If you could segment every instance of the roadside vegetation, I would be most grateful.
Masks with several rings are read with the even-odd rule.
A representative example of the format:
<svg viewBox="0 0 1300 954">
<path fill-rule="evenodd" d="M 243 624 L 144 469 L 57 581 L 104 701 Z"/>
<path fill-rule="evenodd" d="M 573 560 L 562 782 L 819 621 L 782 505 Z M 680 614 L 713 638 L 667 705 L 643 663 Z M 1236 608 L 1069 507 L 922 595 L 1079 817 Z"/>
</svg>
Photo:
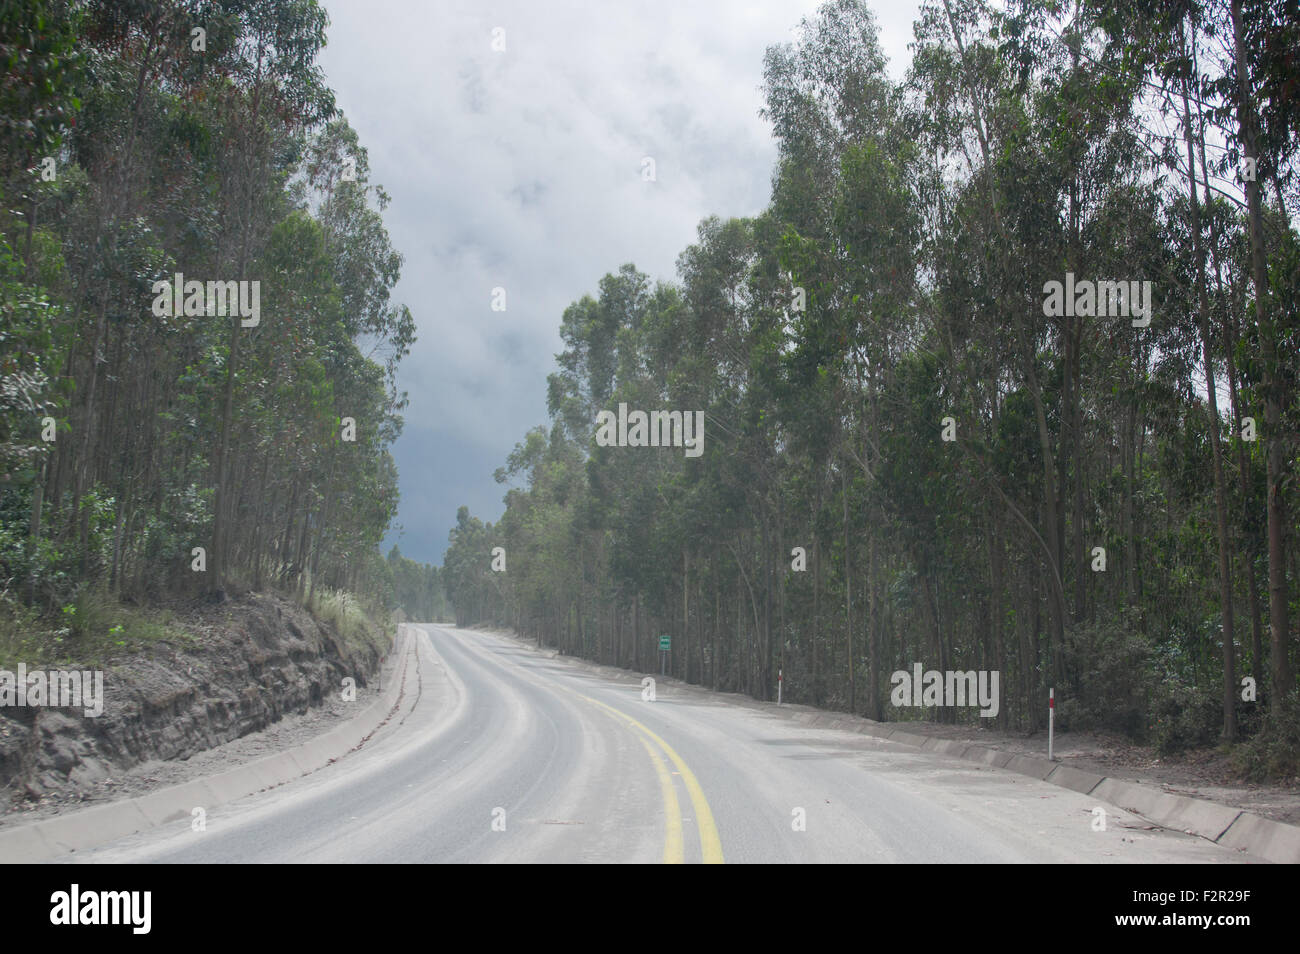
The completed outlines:
<svg viewBox="0 0 1300 954">
<path fill-rule="evenodd" d="M 395 606 L 428 608 L 440 599 L 437 570 L 379 550 L 397 506 L 397 474 L 389 449 L 400 432 L 406 398 L 395 386 L 395 370 L 415 339 L 412 314 L 390 296 L 403 264 L 382 222 L 388 196 L 370 177 L 366 151 L 336 105 L 315 59 L 325 42 L 326 12 L 312 0 L 123 3 L 116 0 L 26 0 L 0 9 L 0 665 L 88 664 L 162 640 L 187 639 L 166 608 L 184 601 L 219 603 L 251 591 L 279 591 L 335 623 L 346 640 L 373 640 Z"/>
</svg>

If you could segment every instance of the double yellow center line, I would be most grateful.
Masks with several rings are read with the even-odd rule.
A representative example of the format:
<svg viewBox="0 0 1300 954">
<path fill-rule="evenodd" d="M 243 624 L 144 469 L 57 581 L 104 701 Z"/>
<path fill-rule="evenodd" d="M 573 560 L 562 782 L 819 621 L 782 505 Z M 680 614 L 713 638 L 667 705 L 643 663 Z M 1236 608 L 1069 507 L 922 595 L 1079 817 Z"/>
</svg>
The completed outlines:
<svg viewBox="0 0 1300 954">
<path fill-rule="evenodd" d="M 678 798 L 671 777 L 654 745 L 658 746 L 675 766 L 682 779 L 693 806 L 697 824 L 703 863 L 708 864 L 724 864 L 720 839 L 707 800 L 697 779 L 674 749 L 658 735 L 642 723 L 619 710 L 591 697 L 575 692 L 580 697 L 632 726 L 650 755 L 660 779 L 667 817 L 663 861 L 667 864 L 681 864 L 684 860 L 682 823 Z"/>
</svg>

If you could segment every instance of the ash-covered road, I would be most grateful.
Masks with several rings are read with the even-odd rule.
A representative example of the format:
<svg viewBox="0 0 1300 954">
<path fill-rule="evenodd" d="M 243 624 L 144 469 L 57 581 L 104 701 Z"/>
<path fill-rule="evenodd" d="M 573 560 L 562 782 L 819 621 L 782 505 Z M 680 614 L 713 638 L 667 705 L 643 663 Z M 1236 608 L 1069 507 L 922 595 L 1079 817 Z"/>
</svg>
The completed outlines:
<svg viewBox="0 0 1300 954">
<path fill-rule="evenodd" d="M 546 654 L 506 637 L 436 625 L 409 625 L 400 711 L 359 750 L 307 777 L 208 812 L 206 831 L 192 831 L 188 819 L 75 855 L 77 862 L 896 862 L 945 863 L 1066 862 L 1238 862 L 1246 858 L 1195 836 L 1149 829 L 1117 808 L 1054 785 L 849 732 L 807 727 L 787 712 L 709 691 L 658 683 L 654 701 L 643 699 L 642 677 Z M 1100 803 L 1109 812 L 1107 831 L 1094 831 L 1092 809 Z"/>
</svg>

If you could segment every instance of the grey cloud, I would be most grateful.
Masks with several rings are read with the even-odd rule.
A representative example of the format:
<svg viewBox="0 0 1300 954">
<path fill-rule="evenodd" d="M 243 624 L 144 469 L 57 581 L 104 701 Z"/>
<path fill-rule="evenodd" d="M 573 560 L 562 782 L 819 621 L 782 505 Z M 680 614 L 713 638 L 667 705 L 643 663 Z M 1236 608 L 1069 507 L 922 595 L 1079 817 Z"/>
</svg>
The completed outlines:
<svg viewBox="0 0 1300 954">
<path fill-rule="evenodd" d="M 385 220 L 406 263 L 394 298 L 411 306 L 421 337 L 401 368 L 399 385 L 410 393 L 405 430 L 394 450 L 401 477 L 402 551 L 417 559 L 440 563 L 457 506 L 464 503 L 486 521 L 499 518 L 503 491 L 490 475 L 529 428 L 546 421 L 545 383 L 560 345 L 557 326 L 566 305 L 594 290 L 601 276 L 630 261 L 656 279 L 674 280 L 676 259 L 705 215 L 754 215 L 766 205 L 775 153 L 768 126 L 758 116 L 764 47 L 790 40 L 800 19 L 816 12 L 816 0 L 756 3 L 732 0 L 621 4 L 507 2 L 493 5 L 397 0 L 380 4 L 325 0 L 332 21 L 321 65 L 370 154 L 372 177 L 393 196 Z M 899 75 L 905 65 L 915 3 L 880 4 L 884 42 Z M 508 290 L 508 312 L 490 311 L 490 290 L 500 284 Z M 506 28 L 507 53 L 495 55 L 489 46 L 494 25 Z M 656 158 L 658 182 L 641 182 L 641 158 Z"/>
</svg>

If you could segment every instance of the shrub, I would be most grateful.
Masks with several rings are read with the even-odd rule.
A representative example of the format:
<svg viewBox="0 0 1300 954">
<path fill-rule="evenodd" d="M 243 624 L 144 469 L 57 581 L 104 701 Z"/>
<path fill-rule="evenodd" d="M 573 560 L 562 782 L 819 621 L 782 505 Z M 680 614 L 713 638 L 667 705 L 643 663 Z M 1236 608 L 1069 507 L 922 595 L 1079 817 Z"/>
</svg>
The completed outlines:
<svg viewBox="0 0 1300 954">
<path fill-rule="evenodd" d="M 1169 679 L 1157 685 L 1152 700 L 1147 736 L 1161 755 L 1173 755 L 1186 749 L 1211 745 L 1218 739 L 1222 726 L 1221 704 L 1213 695 L 1186 684 Z"/>
<path fill-rule="evenodd" d="M 1251 781 L 1260 782 L 1276 779 L 1297 779 L 1300 775 L 1300 704 L 1294 703 L 1283 711 L 1282 716 L 1276 716 L 1270 711 L 1262 716 L 1260 730 L 1254 737 L 1236 748 L 1231 756 L 1234 768 Z"/>
<path fill-rule="evenodd" d="M 1121 616 L 1069 628 L 1066 635 L 1067 667 L 1078 681 L 1068 697 L 1068 703 L 1058 715 L 1062 730 L 1101 729 L 1118 732 L 1130 737 L 1138 737 L 1145 728 L 1151 688 L 1150 644 L 1132 619 Z"/>
</svg>

